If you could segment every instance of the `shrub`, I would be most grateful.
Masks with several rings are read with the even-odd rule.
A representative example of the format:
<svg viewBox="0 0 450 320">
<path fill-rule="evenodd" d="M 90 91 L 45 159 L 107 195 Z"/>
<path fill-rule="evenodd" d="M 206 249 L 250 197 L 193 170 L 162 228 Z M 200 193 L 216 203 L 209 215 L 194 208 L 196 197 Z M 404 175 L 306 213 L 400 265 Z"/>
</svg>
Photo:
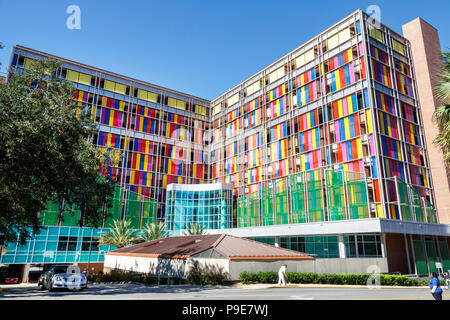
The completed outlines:
<svg viewBox="0 0 450 320">
<path fill-rule="evenodd" d="M 223 285 L 227 279 L 227 274 L 223 272 L 222 268 L 208 267 L 201 268 L 196 264 L 187 272 L 186 277 L 186 283 L 193 285 Z"/>
<path fill-rule="evenodd" d="M 367 285 L 367 282 L 371 274 L 366 273 L 358 274 L 354 273 L 350 274 L 322 274 L 312 273 L 286 272 L 286 281 L 290 283 L 303 284 L 315 284 L 313 283 L 328 284 L 355 285 Z M 278 273 L 274 271 L 267 272 L 242 272 L 239 277 L 239 279 L 243 284 L 254 283 L 277 283 L 278 279 Z M 425 281 L 427 285 L 429 280 L 417 280 L 407 277 L 408 276 L 394 275 L 380 274 L 380 285 L 397 286 L 412 286 L 423 285 Z"/>
</svg>

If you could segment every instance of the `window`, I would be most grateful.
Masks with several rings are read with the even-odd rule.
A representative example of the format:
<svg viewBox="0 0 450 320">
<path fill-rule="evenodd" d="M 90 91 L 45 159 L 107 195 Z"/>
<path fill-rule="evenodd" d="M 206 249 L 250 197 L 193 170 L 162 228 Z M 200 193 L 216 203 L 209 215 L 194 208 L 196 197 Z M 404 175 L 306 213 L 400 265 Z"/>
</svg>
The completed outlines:
<svg viewBox="0 0 450 320">
<path fill-rule="evenodd" d="M 97 237 L 83 237 L 82 240 L 82 244 L 81 251 L 99 251 L 99 247 L 98 246 L 99 242 Z"/>
<path fill-rule="evenodd" d="M 59 236 L 58 242 L 57 251 L 76 251 L 77 247 L 77 245 L 78 237 L 70 236 Z"/>
<path fill-rule="evenodd" d="M 347 257 L 351 258 L 352 257 L 382 257 L 381 246 L 381 239 L 380 235 L 370 234 L 365 235 L 345 235 L 345 242 Z"/>
</svg>

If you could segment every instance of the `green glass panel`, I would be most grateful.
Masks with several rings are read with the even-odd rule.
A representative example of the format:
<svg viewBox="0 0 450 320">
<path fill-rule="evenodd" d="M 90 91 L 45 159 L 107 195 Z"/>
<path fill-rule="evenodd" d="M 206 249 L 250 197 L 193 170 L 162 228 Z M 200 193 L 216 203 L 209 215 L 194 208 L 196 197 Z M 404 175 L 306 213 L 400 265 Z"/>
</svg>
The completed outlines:
<svg viewBox="0 0 450 320">
<path fill-rule="evenodd" d="M 415 261 L 416 259 L 416 264 L 417 272 L 419 275 L 428 274 L 427 265 L 425 254 L 425 251 L 423 243 L 421 240 L 413 240 L 414 253 Z"/>
<path fill-rule="evenodd" d="M 327 196 L 328 214 L 328 218 L 330 221 L 339 220 L 344 220 L 346 217 L 346 206 L 345 201 L 344 182 L 343 171 L 325 170 L 326 180 Z"/>
<path fill-rule="evenodd" d="M 304 195 L 305 191 L 305 184 L 301 174 L 298 174 L 291 177 L 290 179 L 291 205 L 292 223 L 306 223 L 305 199 Z"/>
<path fill-rule="evenodd" d="M 441 256 L 442 263 L 444 272 L 445 272 L 448 270 L 450 270 L 450 255 L 447 241 L 445 240 L 440 240 L 439 243 L 439 248 Z"/>
<path fill-rule="evenodd" d="M 309 222 L 315 222 L 324 221 L 324 211 L 323 204 L 324 196 L 323 192 L 322 183 L 322 170 L 314 170 L 306 172 L 306 186 L 307 202 L 308 216 Z"/>
<path fill-rule="evenodd" d="M 360 173 L 346 172 L 347 193 L 347 197 L 349 213 L 349 219 L 360 219 L 369 218 L 368 199 L 367 192 L 367 188 L 364 175 Z"/>
<path fill-rule="evenodd" d="M 271 187 L 267 187 L 262 189 L 262 224 L 264 226 L 268 225 L 272 225 L 274 224 L 273 213 L 273 191 Z"/>
</svg>

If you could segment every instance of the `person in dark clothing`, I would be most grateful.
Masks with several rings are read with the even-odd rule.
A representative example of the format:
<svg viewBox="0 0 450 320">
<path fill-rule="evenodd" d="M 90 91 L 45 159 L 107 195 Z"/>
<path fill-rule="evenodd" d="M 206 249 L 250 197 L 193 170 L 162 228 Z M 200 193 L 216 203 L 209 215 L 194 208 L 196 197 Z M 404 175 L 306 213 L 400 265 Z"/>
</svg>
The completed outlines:
<svg viewBox="0 0 450 320">
<path fill-rule="evenodd" d="M 430 275 L 431 279 L 430 281 L 430 285 L 431 293 L 435 300 L 442 300 L 442 289 L 440 286 L 440 282 L 435 272 L 432 272 Z"/>
</svg>

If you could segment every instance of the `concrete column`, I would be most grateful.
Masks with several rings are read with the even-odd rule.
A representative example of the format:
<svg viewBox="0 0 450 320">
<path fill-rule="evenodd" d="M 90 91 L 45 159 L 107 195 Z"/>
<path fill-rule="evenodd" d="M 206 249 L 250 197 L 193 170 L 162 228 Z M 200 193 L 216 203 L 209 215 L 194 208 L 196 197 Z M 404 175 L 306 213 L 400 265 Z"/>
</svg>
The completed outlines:
<svg viewBox="0 0 450 320">
<path fill-rule="evenodd" d="M 387 257 L 386 252 L 386 244 L 385 246 L 386 242 L 385 235 L 383 232 L 380 237 L 381 243 L 382 258 L 386 258 Z"/>
<path fill-rule="evenodd" d="M 411 250 L 413 261 L 414 269 L 414 273 L 417 277 L 418 273 L 417 270 L 417 266 L 415 256 L 414 242 L 413 241 L 411 233 L 409 236 L 409 242 L 411 246 Z"/>
<path fill-rule="evenodd" d="M 408 267 L 408 273 L 411 274 L 412 274 L 412 270 L 410 261 L 409 248 L 407 236 L 408 235 L 404 234 L 404 238 L 406 254 Z"/>
<path fill-rule="evenodd" d="M 25 264 L 23 268 L 22 275 L 22 283 L 29 283 L 29 273 L 31 265 L 32 264 Z"/>
<path fill-rule="evenodd" d="M 346 258 L 346 249 L 345 245 L 344 236 L 345 235 L 342 234 L 338 235 L 338 239 L 339 257 L 342 258 Z"/>
</svg>

